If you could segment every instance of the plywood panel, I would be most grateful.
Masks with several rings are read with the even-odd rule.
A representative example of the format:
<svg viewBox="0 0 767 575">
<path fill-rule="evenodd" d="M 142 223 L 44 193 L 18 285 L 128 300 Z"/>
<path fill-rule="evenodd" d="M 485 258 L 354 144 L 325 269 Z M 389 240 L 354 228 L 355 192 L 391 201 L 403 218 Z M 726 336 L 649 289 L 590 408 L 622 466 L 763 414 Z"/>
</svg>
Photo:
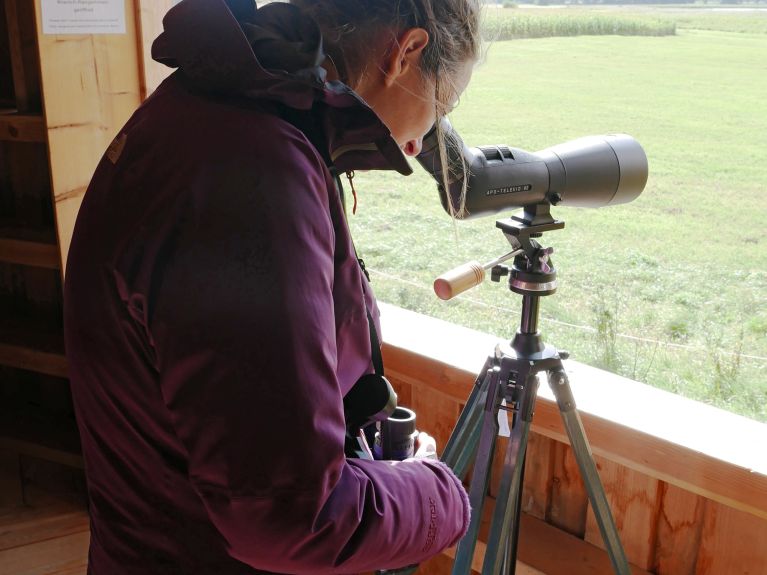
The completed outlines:
<svg viewBox="0 0 767 575">
<path fill-rule="evenodd" d="M 446 444 L 459 415 L 459 404 L 452 398 L 440 392 L 426 386 L 414 386 L 412 390 L 412 409 L 416 412 L 418 429 L 427 432 L 435 438 L 440 453 Z"/>
<path fill-rule="evenodd" d="M 655 479 L 599 457 L 595 457 L 599 472 L 628 560 L 632 563 L 644 569 L 650 569 L 654 561 L 656 538 L 657 514 L 659 506 L 659 482 Z M 586 523 L 585 540 L 604 549 L 602 536 L 590 505 Z"/>
<path fill-rule="evenodd" d="M 555 441 L 535 433 L 531 433 L 529 437 L 526 457 L 522 505 L 522 512 L 539 519 L 545 519 L 550 505 L 555 447 Z"/>
<path fill-rule="evenodd" d="M 658 514 L 657 541 L 655 568 L 658 575 L 690 575 L 694 574 L 703 525 L 703 520 L 706 503 L 704 498 L 671 485 L 662 484 L 661 506 Z"/>
<path fill-rule="evenodd" d="M 710 502 L 706 508 L 700 547 L 695 571 L 696 575 L 764 575 L 767 571 L 767 521 L 745 512 L 734 509 L 718 503 Z"/>
<path fill-rule="evenodd" d="M 97 164 L 107 146 L 140 103 L 141 98 L 138 36 L 134 0 L 126 0 L 126 33 L 103 35 L 46 35 L 42 33 L 41 0 L 35 0 L 38 40 L 41 62 L 42 89 L 47 123 L 52 184 L 62 261 L 65 262 L 74 221 L 82 196 Z"/>
<path fill-rule="evenodd" d="M 522 511 L 536 517 L 544 519 L 549 505 L 551 487 L 554 441 L 541 435 L 530 432 L 527 439 L 522 504 Z M 489 491 L 489 496 L 498 497 L 498 491 L 504 470 L 506 454 L 511 438 L 499 437 L 495 449 Z M 503 412 L 508 417 L 509 429 L 514 421 L 511 412 Z"/>
<path fill-rule="evenodd" d="M 393 378 L 389 378 L 391 384 L 397 394 L 397 404 L 400 406 L 410 408 L 412 405 L 412 386 L 409 384 Z"/>
<path fill-rule="evenodd" d="M 550 504 L 547 515 L 547 521 L 570 534 L 579 537 L 583 537 L 585 530 L 588 502 L 587 495 L 577 462 L 571 448 L 564 443 L 554 442 L 553 446 L 552 483 Z"/>
</svg>

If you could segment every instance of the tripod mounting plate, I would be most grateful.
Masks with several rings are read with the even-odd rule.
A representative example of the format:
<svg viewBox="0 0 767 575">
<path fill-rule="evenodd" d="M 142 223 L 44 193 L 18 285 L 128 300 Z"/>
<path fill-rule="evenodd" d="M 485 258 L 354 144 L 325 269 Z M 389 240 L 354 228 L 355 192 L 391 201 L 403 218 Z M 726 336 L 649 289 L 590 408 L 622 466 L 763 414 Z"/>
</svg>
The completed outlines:
<svg viewBox="0 0 767 575">
<path fill-rule="evenodd" d="M 522 211 L 514 214 L 510 219 L 515 226 L 526 228 L 536 228 L 532 233 L 538 233 L 554 229 L 559 229 L 564 227 L 564 222 L 554 219 L 550 212 L 551 203 L 543 202 L 541 203 L 531 204 L 523 207 Z"/>
<path fill-rule="evenodd" d="M 500 229 L 505 233 L 516 237 L 523 236 L 528 236 L 554 230 L 563 229 L 565 226 L 565 222 L 561 220 L 552 220 L 551 222 L 535 224 L 530 224 L 510 218 L 505 218 L 496 221 L 496 227 Z"/>
</svg>

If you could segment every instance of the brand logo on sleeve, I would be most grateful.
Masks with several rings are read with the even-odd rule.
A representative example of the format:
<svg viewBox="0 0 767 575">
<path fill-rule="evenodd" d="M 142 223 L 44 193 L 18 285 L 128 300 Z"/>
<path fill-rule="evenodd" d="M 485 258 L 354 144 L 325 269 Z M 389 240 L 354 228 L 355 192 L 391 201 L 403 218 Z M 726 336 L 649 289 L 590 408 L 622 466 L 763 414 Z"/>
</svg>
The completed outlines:
<svg viewBox="0 0 767 575">
<path fill-rule="evenodd" d="M 436 538 L 437 526 L 437 521 L 436 502 L 431 498 L 429 498 L 429 509 L 430 517 L 426 543 L 422 550 L 423 552 L 427 552 L 433 545 Z"/>
<path fill-rule="evenodd" d="M 114 164 L 116 164 L 125 146 L 127 139 L 127 135 L 123 133 L 117 136 L 111 143 L 105 153 L 105 156 Z"/>
</svg>

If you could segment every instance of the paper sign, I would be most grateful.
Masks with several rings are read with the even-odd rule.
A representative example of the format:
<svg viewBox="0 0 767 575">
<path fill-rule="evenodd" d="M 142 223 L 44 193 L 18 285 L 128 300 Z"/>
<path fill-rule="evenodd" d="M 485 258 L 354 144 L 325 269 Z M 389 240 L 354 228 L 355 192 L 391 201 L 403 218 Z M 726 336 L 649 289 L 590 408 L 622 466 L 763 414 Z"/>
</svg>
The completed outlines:
<svg viewBox="0 0 767 575">
<path fill-rule="evenodd" d="M 44 34 L 122 34 L 126 33 L 125 22 L 125 0 L 42 0 L 42 21 Z"/>
</svg>

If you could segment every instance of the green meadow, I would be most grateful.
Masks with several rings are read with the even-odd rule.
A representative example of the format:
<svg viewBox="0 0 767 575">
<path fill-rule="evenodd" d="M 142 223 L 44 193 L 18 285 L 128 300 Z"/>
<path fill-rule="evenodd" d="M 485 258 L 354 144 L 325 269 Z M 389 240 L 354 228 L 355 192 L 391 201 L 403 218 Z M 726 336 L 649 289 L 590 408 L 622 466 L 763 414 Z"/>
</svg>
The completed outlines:
<svg viewBox="0 0 767 575">
<path fill-rule="evenodd" d="M 541 329 L 547 342 L 571 352 L 571 358 L 767 422 L 767 30 L 765 13 L 749 16 L 643 8 L 637 18 L 659 18 L 676 23 L 675 35 L 586 35 L 493 41 L 451 120 L 468 145 L 504 144 L 532 151 L 588 134 L 628 133 L 641 142 L 649 158 L 650 176 L 644 193 L 631 204 L 600 209 L 554 207 L 553 214 L 567 223 L 564 230 L 547 233 L 542 240 L 553 247 L 560 290 L 541 300 Z M 356 216 L 349 216 L 358 251 L 372 271 L 373 286 L 381 300 L 507 338 L 518 328 L 521 297 L 490 281 L 447 303 L 436 298 L 430 285 L 439 274 L 469 260 L 489 261 L 509 249 L 493 218 L 454 222 L 440 208 L 435 183 L 414 163 L 415 174 L 407 178 L 388 173 L 358 173 L 354 183 L 360 200 Z M 539 11 L 488 9 L 488 18 L 507 18 L 511 12 L 543 13 Z"/>
</svg>

